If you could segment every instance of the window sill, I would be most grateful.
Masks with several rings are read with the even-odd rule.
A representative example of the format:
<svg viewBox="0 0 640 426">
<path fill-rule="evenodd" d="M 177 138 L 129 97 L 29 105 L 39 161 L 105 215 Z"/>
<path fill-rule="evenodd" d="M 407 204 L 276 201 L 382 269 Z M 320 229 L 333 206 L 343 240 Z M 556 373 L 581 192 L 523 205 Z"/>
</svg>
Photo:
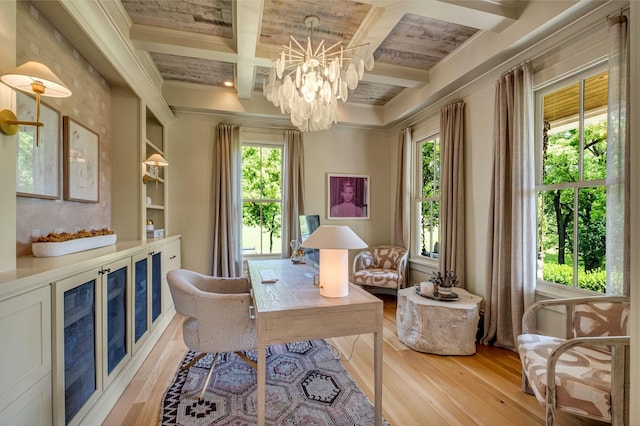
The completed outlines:
<svg viewBox="0 0 640 426">
<path fill-rule="evenodd" d="M 432 260 L 420 257 L 411 257 L 409 260 L 409 264 L 410 268 L 422 272 L 427 273 L 431 273 L 435 271 L 439 270 L 439 263 L 436 259 Z"/>
<path fill-rule="evenodd" d="M 553 284 L 538 280 L 536 284 L 536 300 L 581 297 L 592 296 L 600 294 L 591 291 L 560 285 Z"/>
</svg>

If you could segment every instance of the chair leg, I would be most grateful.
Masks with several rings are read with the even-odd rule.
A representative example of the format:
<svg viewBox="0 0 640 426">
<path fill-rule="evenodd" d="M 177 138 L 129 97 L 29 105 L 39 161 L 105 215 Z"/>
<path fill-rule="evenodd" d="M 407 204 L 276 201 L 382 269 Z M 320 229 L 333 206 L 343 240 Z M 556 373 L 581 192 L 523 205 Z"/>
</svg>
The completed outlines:
<svg viewBox="0 0 640 426">
<path fill-rule="evenodd" d="M 530 386 L 528 379 L 523 369 L 522 371 L 522 391 L 527 394 L 532 395 L 534 395 L 534 393 Z"/>
<path fill-rule="evenodd" d="M 206 380 L 202 389 L 199 396 L 199 400 L 202 400 L 205 392 L 210 380 L 217 360 L 219 356 L 219 353 L 216 353 L 210 369 L 207 376 Z"/>
<path fill-rule="evenodd" d="M 257 364 L 249 358 L 243 353 L 238 351 L 234 352 L 247 363 L 255 369 L 257 370 Z"/>
<path fill-rule="evenodd" d="M 183 371 L 188 369 L 195 364 L 195 363 L 206 355 L 206 353 L 201 353 L 197 356 L 187 364 L 182 367 L 181 370 Z"/>
</svg>

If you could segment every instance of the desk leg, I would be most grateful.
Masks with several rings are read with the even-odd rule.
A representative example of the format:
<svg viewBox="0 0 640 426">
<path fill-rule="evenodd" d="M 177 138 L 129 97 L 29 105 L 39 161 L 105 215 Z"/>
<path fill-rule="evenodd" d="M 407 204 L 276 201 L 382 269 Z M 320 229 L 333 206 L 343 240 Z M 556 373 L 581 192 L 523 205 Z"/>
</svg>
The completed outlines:
<svg viewBox="0 0 640 426">
<path fill-rule="evenodd" d="M 258 320 L 258 327 L 257 337 L 258 341 L 257 356 L 257 426 L 264 426 L 265 422 L 266 392 L 266 347 L 264 335 L 261 331 L 262 323 Z"/>
<path fill-rule="evenodd" d="M 374 362 L 375 376 L 374 380 L 375 392 L 374 396 L 375 412 L 375 426 L 382 426 L 382 381 L 383 359 L 382 360 L 383 352 L 383 338 L 382 315 L 382 309 L 379 315 L 377 331 L 374 334 Z"/>
</svg>

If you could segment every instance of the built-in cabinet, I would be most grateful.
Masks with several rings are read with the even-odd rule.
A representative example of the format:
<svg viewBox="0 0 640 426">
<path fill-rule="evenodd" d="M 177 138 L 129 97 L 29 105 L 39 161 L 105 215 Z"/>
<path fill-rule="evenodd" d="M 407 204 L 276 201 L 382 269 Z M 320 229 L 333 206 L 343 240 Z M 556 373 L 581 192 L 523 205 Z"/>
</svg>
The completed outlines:
<svg viewBox="0 0 640 426">
<path fill-rule="evenodd" d="M 3 343 L 3 364 L 0 368 L 0 425 L 62 425 L 97 424 L 106 416 L 157 340 L 175 312 L 165 277 L 169 270 L 179 268 L 181 264 L 179 236 L 148 242 L 119 243 L 115 251 L 111 248 L 91 250 L 95 256 L 81 254 L 67 265 L 63 258 L 55 269 L 44 273 L 36 266 L 51 259 L 28 259 L 25 263 L 39 272 L 39 277 L 29 280 L 30 291 L 11 297 L 5 297 L 0 286 L 0 339 Z M 19 289 L 19 283 L 9 283 L 12 287 Z"/>
<path fill-rule="evenodd" d="M 51 293 L 48 285 L 21 295 L 0 299 L 0 336 L 2 359 L 0 366 L 0 425 L 42 426 L 51 424 L 52 403 L 51 354 Z"/>
<path fill-rule="evenodd" d="M 112 91 L 113 136 L 112 151 L 112 163 L 118 165 L 117 173 L 112 173 L 112 226 L 123 239 L 147 239 L 147 221 L 152 221 L 155 229 L 164 229 L 164 236 L 171 235 L 167 225 L 167 213 L 168 167 L 157 167 L 143 163 L 153 154 L 160 154 L 169 162 L 166 152 L 167 144 L 166 127 L 134 92 L 126 88 L 114 87 Z"/>
<path fill-rule="evenodd" d="M 166 196 L 166 167 L 157 167 L 147 165 L 144 171 L 146 175 L 146 182 L 145 189 L 146 193 L 145 202 L 145 222 L 152 221 L 154 225 L 155 229 L 165 229 L 166 220 L 165 215 L 166 206 L 165 202 Z M 155 117 L 152 112 L 146 109 L 145 120 L 145 129 L 146 133 L 145 144 L 145 160 L 155 154 L 159 154 L 168 161 L 164 147 L 165 134 L 165 129 Z"/>
</svg>

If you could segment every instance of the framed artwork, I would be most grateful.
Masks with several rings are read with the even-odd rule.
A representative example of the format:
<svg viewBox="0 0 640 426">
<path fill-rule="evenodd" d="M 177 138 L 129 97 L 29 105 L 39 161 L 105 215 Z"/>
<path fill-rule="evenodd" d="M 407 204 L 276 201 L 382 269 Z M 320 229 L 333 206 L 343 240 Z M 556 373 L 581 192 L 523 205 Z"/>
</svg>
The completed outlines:
<svg viewBox="0 0 640 426">
<path fill-rule="evenodd" d="M 40 107 L 40 121 L 45 125 L 40 128 L 39 142 L 36 142 L 36 126 L 20 126 L 17 135 L 16 176 L 16 196 L 50 199 L 60 199 L 60 113 L 41 102 Z M 16 108 L 18 120 L 27 121 L 36 121 L 36 105 L 35 98 L 16 90 Z"/>
<path fill-rule="evenodd" d="M 97 203 L 99 199 L 99 139 L 98 134 L 87 128 L 68 116 L 64 116 L 63 121 L 64 143 L 64 175 L 65 179 L 64 192 L 64 200 Z"/>
<path fill-rule="evenodd" d="M 328 209 L 327 214 L 328 219 L 369 219 L 369 176 L 365 175 L 337 174 L 328 174 L 328 196 L 327 205 Z"/>
</svg>

